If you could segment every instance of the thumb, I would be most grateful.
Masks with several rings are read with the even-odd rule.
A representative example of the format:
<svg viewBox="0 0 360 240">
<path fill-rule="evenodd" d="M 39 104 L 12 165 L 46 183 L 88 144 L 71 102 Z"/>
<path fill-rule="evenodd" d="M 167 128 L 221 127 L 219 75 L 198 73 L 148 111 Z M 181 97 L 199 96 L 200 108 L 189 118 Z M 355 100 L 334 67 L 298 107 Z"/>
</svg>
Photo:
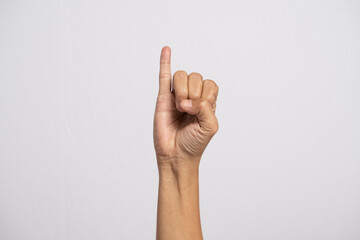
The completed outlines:
<svg viewBox="0 0 360 240">
<path fill-rule="evenodd" d="M 210 104 L 207 100 L 203 98 L 198 98 L 200 99 L 189 99 L 183 100 L 180 102 L 180 106 L 181 110 L 191 115 L 195 115 L 198 119 L 200 127 L 203 131 L 212 135 L 214 135 L 217 131 L 219 127 L 218 126 L 218 122 L 212 107 Z"/>
</svg>

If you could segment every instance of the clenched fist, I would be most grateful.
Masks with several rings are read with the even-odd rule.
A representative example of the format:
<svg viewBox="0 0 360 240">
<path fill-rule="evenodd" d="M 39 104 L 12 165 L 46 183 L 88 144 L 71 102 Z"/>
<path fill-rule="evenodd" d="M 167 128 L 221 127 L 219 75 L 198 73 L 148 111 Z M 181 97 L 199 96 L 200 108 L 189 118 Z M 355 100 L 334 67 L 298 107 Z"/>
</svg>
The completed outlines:
<svg viewBox="0 0 360 240">
<path fill-rule="evenodd" d="M 171 87 L 171 49 L 167 46 L 162 48 L 160 60 L 159 88 L 154 119 L 154 145 L 159 165 L 171 163 L 188 162 L 198 164 L 203 153 L 210 140 L 218 130 L 218 122 L 215 115 L 216 103 L 218 92 L 218 86 L 214 81 L 209 79 L 203 80 L 202 75 L 194 72 L 188 75 L 186 71 L 176 71 L 173 76 L 173 84 Z"/>
</svg>

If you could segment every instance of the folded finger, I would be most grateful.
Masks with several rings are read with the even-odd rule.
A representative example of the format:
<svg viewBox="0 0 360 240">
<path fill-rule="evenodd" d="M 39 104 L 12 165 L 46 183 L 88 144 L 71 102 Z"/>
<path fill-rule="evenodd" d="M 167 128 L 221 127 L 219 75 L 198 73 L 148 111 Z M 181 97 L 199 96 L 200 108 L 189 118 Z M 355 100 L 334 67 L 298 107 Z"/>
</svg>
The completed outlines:
<svg viewBox="0 0 360 240">
<path fill-rule="evenodd" d="M 188 76 L 186 72 L 181 70 L 177 71 L 176 71 L 173 77 L 173 89 L 175 93 L 176 106 L 179 112 L 180 110 L 181 112 L 180 105 L 180 101 L 188 98 Z"/>
</svg>

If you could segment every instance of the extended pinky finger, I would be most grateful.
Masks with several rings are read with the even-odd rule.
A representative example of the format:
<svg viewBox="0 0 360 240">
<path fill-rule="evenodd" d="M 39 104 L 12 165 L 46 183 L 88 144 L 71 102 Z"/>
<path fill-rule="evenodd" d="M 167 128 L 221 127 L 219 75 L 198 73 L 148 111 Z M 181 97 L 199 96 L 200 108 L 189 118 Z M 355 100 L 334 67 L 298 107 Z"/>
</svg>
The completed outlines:
<svg viewBox="0 0 360 240">
<path fill-rule="evenodd" d="M 160 64 L 159 81 L 159 93 L 170 93 L 171 89 L 171 51 L 170 47 L 166 46 L 162 48 L 160 60 Z"/>
</svg>

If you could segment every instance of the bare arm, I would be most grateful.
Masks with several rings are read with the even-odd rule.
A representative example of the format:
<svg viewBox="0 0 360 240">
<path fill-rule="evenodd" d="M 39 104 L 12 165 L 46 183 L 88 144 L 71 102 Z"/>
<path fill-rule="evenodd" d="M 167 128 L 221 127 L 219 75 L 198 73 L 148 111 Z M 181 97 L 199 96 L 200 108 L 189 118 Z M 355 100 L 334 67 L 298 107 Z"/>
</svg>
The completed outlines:
<svg viewBox="0 0 360 240">
<path fill-rule="evenodd" d="M 199 73 L 192 73 L 188 75 L 185 71 L 176 71 L 173 77 L 173 86 L 171 86 L 171 69 L 170 65 L 171 51 L 169 47 L 164 47 L 161 51 L 159 81 L 159 90 L 154 118 L 154 142 L 159 172 L 159 185 L 157 227 L 157 240 L 193 240 L 203 239 L 201 228 L 199 206 L 199 187 L 198 174 L 200 159 L 207 145 L 218 129 L 218 122 L 215 116 L 216 100 L 219 88 L 213 80 L 204 80 Z"/>
<path fill-rule="evenodd" d="M 158 204 L 157 233 L 157 240 L 168 239 L 170 240 L 175 239 L 202 239 L 201 227 L 200 223 L 199 202 L 198 171 L 196 168 L 190 168 L 179 170 L 167 169 L 160 169 L 160 174 Z"/>
</svg>

